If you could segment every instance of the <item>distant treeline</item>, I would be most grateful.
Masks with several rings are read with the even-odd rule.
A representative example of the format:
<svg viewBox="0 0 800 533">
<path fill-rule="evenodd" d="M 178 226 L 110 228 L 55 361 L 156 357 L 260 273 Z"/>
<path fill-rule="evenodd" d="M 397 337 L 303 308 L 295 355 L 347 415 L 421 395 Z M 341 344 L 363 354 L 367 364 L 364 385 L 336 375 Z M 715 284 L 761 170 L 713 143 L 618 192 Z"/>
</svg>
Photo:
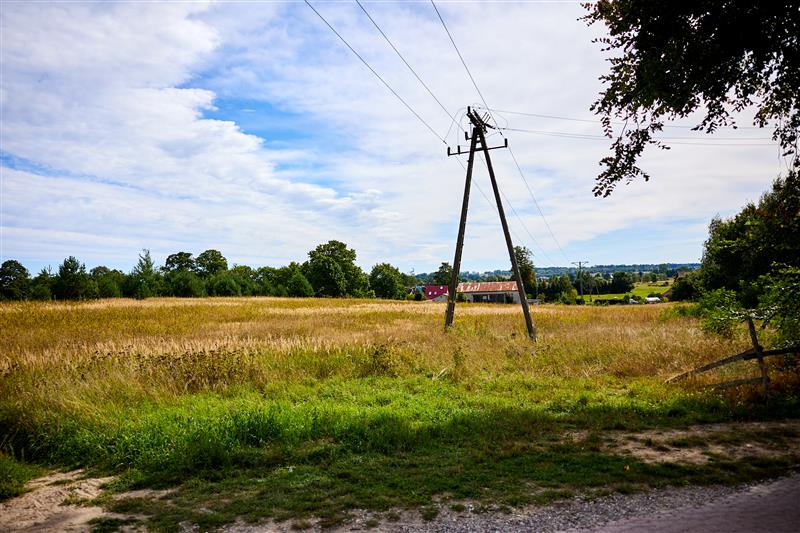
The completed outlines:
<svg viewBox="0 0 800 533">
<path fill-rule="evenodd" d="M 312 296 L 404 299 L 408 298 L 423 299 L 420 291 L 413 288 L 426 284 L 449 284 L 452 271 L 450 263 L 443 263 L 437 272 L 415 275 L 405 274 L 389 263 L 376 264 L 368 274 L 355 264 L 356 252 L 340 241 L 332 240 L 308 252 L 308 259 L 302 263 L 293 262 L 283 267 L 251 267 L 243 265 L 230 266 L 221 252 L 211 249 L 196 255 L 183 251 L 170 254 L 163 265 L 156 265 L 148 251 L 144 250 L 134 268 L 129 273 L 99 265 L 88 271 L 82 262 L 72 256 L 65 259 L 55 272 L 46 267 L 33 277 L 22 264 L 14 260 L 5 261 L 0 267 L 0 300 L 73 300 L 122 297 L 143 298 L 158 296 L 192 297 L 211 296 L 284 296 L 307 297 Z M 575 302 L 581 282 L 574 270 L 563 269 L 557 274 L 544 275 L 556 269 L 534 269 L 529 249 L 517 246 L 515 251 L 527 292 L 532 296 L 546 301 Z M 623 293 L 632 289 L 634 282 L 662 280 L 684 265 L 666 264 L 648 271 L 625 272 L 622 268 L 653 267 L 657 265 L 622 265 L 613 273 L 594 273 L 595 267 L 582 272 L 584 292 L 598 294 Z M 459 276 L 462 281 L 507 281 L 512 279 L 510 271 L 496 270 L 482 274 L 464 272 Z"/>
<path fill-rule="evenodd" d="M 123 297 L 144 298 L 156 296 L 198 297 L 205 296 L 308 296 L 382 298 L 407 298 L 407 288 L 418 284 L 415 277 L 403 273 L 388 263 L 376 264 L 368 274 L 355 264 L 356 252 L 341 242 L 333 240 L 317 247 L 308 253 L 308 260 L 302 263 L 293 262 L 286 266 L 253 268 L 245 265 L 234 265 L 229 267 L 227 259 L 217 250 L 207 250 L 196 256 L 188 252 L 178 252 L 168 256 L 164 265 L 156 265 L 148 251 L 144 250 L 134 268 L 128 273 L 100 265 L 87 271 L 84 264 L 73 256 L 66 258 L 55 273 L 46 267 L 33 277 L 22 264 L 14 260 L 5 261 L 0 267 L 0 300 L 74 300 Z"/>
</svg>

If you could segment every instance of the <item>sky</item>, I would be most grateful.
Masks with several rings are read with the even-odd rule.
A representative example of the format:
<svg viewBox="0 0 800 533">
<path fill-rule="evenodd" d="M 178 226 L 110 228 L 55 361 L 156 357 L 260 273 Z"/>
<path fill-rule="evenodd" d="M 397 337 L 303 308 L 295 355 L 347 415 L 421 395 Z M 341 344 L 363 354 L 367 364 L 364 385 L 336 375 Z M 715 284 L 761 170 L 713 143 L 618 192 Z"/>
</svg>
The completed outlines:
<svg viewBox="0 0 800 533">
<path fill-rule="evenodd" d="M 466 106 L 484 105 L 430 2 L 362 2 L 366 10 L 446 109 L 432 98 L 354 1 L 311 3 L 431 129 L 433 133 L 361 62 L 304 2 L 21 2 L 5 0 L 0 5 L 0 260 L 17 259 L 33 272 L 73 254 L 90 268 L 100 264 L 129 271 L 145 248 L 159 264 L 176 251 L 220 250 L 232 264 L 279 266 L 306 259 L 309 249 L 335 238 L 355 249 L 360 267 L 388 261 L 404 271 L 429 272 L 453 257 L 463 192 L 466 157 L 446 157 L 446 146 L 463 145 Z M 607 57 L 592 39 L 603 35 L 603 26 L 586 27 L 578 2 L 436 2 L 442 17 L 499 126 L 516 129 L 505 132 L 510 148 L 490 152 L 515 243 L 532 249 L 537 266 L 564 266 L 578 260 L 593 264 L 699 262 L 711 218 L 731 215 L 766 191 L 785 164 L 768 130 L 741 128 L 706 136 L 690 131 L 693 116 L 681 120 L 663 134 L 673 138 L 672 150 L 648 149 L 641 165 L 653 178 L 619 186 L 610 198 L 594 198 L 591 188 L 610 143 L 589 108 L 599 94 Z M 480 271 L 510 267 L 485 165 L 476 163 L 461 270 Z M 741 126 L 752 125 L 747 109 L 738 119 Z M 495 132 L 488 143 L 503 143 Z"/>
</svg>

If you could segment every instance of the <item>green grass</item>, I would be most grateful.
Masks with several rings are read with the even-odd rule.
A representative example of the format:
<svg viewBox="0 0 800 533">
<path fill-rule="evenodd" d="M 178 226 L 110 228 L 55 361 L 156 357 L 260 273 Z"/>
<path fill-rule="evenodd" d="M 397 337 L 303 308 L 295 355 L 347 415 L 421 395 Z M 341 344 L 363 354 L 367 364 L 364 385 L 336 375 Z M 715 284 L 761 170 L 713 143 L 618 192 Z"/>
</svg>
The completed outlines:
<svg viewBox="0 0 800 533">
<path fill-rule="evenodd" d="M 599 450 L 597 434 L 603 430 L 685 426 L 690 423 L 785 415 L 796 411 L 796 401 L 784 400 L 765 410 L 748 408 L 712 395 L 677 394 L 647 379 L 631 383 L 608 380 L 601 389 L 586 380 L 489 379 L 468 390 L 461 385 L 422 378 L 401 379 L 376 377 L 354 380 L 331 380 L 260 391 L 244 390 L 225 396 L 206 394 L 187 395 L 171 405 L 118 405 L 115 419 L 101 422 L 75 418 L 48 422 L 53 433 L 19 434 L 11 442 L 41 460 L 75 466 L 88 466 L 114 472 L 124 465 L 124 473 L 114 486 L 117 491 L 146 487 L 180 487 L 165 500 L 125 499 L 106 503 L 110 511 L 149 516 L 148 528 L 173 532 L 185 520 L 210 529 L 240 518 L 248 520 L 320 517 L 327 526 L 342 522 L 353 507 L 385 511 L 395 507 L 419 507 L 423 517 L 435 518 L 434 497 L 443 495 L 455 502 L 471 498 L 498 507 L 548 503 L 571 493 L 607 487 L 622 492 L 672 484 L 733 482 L 782 473 L 796 466 L 798 457 L 756 462 L 720 462 L 701 467 L 650 464 Z M 590 430 L 585 440 L 565 436 L 565 431 Z"/>
<path fill-rule="evenodd" d="M 636 283 L 633 289 L 626 293 L 603 294 L 599 295 L 592 295 L 592 300 L 601 299 L 622 299 L 630 295 L 646 298 L 652 293 L 662 294 L 671 288 L 668 286 L 662 286 L 662 282 L 657 282 L 653 284 L 649 283 Z M 586 298 L 589 302 L 589 297 L 587 294 Z"/>
<path fill-rule="evenodd" d="M 44 469 L 40 467 L 26 463 L 20 462 L 7 455 L 0 452 L 0 501 L 16 496 L 20 495 L 26 492 L 25 485 L 28 481 L 44 473 Z"/>
</svg>

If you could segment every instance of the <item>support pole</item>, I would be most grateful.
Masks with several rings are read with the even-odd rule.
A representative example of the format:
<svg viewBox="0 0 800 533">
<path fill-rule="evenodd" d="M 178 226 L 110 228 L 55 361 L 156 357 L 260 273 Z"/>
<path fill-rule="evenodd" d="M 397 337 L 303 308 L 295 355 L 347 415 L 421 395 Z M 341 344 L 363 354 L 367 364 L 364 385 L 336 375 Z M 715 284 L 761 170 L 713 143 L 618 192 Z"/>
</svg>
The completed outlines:
<svg viewBox="0 0 800 533">
<path fill-rule="evenodd" d="M 483 151 L 487 166 L 505 238 L 517 287 L 529 337 L 536 341 L 536 331 L 532 321 L 528 304 L 527 297 L 514 251 L 513 245 L 501 200 L 499 191 L 490 157 L 488 151 L 484 133 L 482 128 L 477 125 L 473 129 L 473 142 L 478 135 L 480 137 L 481 147 Z M 470 120 L 475 120 L 472 116 Z"/>
<path fill-rule="evenodd" d="M 445 329 L 451 327 L 453 322 L 456 299 L 456 293 L 460 268 L 468 207 L 472 175 L 476 150 L 477 136 L 474 131 L 478 128 L 473 128 L 473 133 L 470 146 L 467 168 L 461 215 L 454 260 L 453 265 L 453 270 L 448 290 L 448 299 L 445 322 Z"/>
<path fill-rule="evenodd" d="M 752 317 L 748 315 L 747 320 L 748 327 L 753 347 L 761 373 L 761 379 L 764 401 L 768 402 L 769 398 L 768 391 L 769 378 L 767 369 L 763 355 L 763 349 L 758 341 L 755 325 Z"/>
</svg>

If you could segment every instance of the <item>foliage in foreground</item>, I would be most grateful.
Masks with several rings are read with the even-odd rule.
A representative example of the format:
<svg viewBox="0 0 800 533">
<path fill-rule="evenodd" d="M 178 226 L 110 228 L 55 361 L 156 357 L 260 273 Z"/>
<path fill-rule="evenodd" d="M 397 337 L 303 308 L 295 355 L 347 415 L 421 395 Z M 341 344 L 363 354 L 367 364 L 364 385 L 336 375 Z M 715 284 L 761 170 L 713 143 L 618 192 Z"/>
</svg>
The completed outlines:
<svg viewBox="0 0 800 533">
<path fill-rule="evenodd" d="M 594 190 L 596 195 L 608 196 L 620 181 L 629 181 L 638 177 L 649 179 L 648 173 L 636 165 L 648 143 L 664 148 L 668 143 L 657 139 L 666 121 L 686 117 L 699 110 L 703 117 L 694 129 L 709 133 L 734 124 L 734 114 L 749 107 L 755 108 L 754 124 L 761 127 L 774 126 L 773 135 L 786 155 L 793 155 L 793 167 L 800 170 L 800 158 L 796 154 L 800 120 L 800 49 L 796 37 L 800 23 L 800 2 L 793 0 L 762 2 L 735 1 L 653 2 L 646 0 L 602 0 L 584 4 L 589 12 L 584 19 L 590 24 L 604 23 L 610 35 L 597 39 L 611 56 L 609 72 L 600 78 L 606 87 L 591 109 L 601 115 L 607 135 L 612 138 L 612 118 L 625 124 L 611 146 L 612 153 L 601 160 L 602 170 Z"/>
</svg>

